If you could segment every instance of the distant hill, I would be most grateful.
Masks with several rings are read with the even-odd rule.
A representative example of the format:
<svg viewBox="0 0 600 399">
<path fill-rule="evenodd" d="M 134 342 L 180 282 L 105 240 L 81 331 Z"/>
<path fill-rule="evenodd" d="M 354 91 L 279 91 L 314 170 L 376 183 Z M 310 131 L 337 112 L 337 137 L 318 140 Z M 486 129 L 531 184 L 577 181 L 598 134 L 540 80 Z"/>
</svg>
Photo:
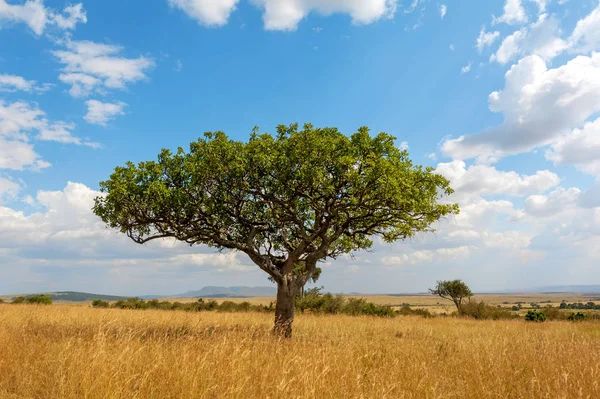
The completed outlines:
<svg viewBox="0 0 600 399">
<path fill-rule="evenodd" d="M 80 292 L 65 291 L 61 292 L 46 293 L 51 296 L 54 301 L 64 301 L 79 302 L 92 301 L 98 299 L 108 301 L 114 301 L 128 298 L 127 297 L 119 296 L 106 295 L 86 293 Z"/>
<path fill-rule="evenodd" d="M 248 287 L 244 286 L 232 287 L 226 287 L 208 286 L 196 291 L 189 291 L 183 294 L 171 295 L 153 295 L 139 296 L 140 299 L 180 298 L 235 298 L 266 297 L 276 296 L 276 287 Z M 92 301 L 98 299 L 106 301 L 115 301 L 129 298 L 134 296 L 118 296 L 69 291 L 62 291 L 60 292 L 54 292 L 38 293 L 48 295 L 52 297 L 53 301 L 80 302 Z M 20 296 L 28 296 L 34 294 L 21 294 L 17 295 L 10 295 L 0 296 L 0 299 L 11 302 L 13 298 Z"/>
<path fill-rule="evenodd" d="M 126 299 L 128 297 L 118 296 L 106 295 L 86 293 L 82 292 L 66 291 L 59 292 L 52 292 L 38 293 L 48 295 L 55 301 L 81 302 L 92 301 L 96 299 L 99 299 L 107 301 L 114 301 L 122 299 Z M 37 295 L 35 294 L 4 295 L 2 298 L 7 301 L 12 301 L 15 297 L 22 296 L 26 297 L 32 295 Z"/>
<path fill-rule="evenodd" d="M 564 293 L 600 293 L 600 285 L 565 285 L 563 286 L 551 286 L 537 287 L 532 290 L 533 292 L 544 293 L 555 293 L 559 292 Z"/>
<path fill-rule="evenodd" d="M 176 295 L 173 297 L 186 298 L 224 298 L 228 297 L 233 298 L 258 297 L 265 296 L 275 296 L 277 291 L 275 287 L 249 287 L 245 286 L 229 287 L 208 286 L 196 291 L 189 291 L 185 293 Z"/>
</svg>

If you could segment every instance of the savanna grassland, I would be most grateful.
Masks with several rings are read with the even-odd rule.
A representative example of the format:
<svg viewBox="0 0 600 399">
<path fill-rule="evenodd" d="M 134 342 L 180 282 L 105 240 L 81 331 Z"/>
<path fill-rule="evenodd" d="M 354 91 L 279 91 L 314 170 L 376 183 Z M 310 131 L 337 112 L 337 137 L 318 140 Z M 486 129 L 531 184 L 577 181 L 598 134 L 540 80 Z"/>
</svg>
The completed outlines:
<svg viewBox="0 0 600 399">
<path fill-rule="evenodd" d="M 525 307 L 529 307 L 531 303 L 535 303 L 542 307 L 550 305 L 558 307 L 562 300 L 570 303 L 595 301 L 600 304 L 600 294 L 592 293 L 516 293 L 502 294 L 498 293 L 488 294 L 477 293 L 470 300 L 475 301 L 484 301 L 489 305 L 510 308 L 515 304 L 522 303 Z M 398 308 L 406 304 L 414 308 L 426 309 L 433 314 L 453 313 L 456 309 L 452 302 L 432 295 L 424 294 L 404 294 L 402 295 L 343 295 L 347 298 L 363 298 L 372 303 Z M 230 301 L 238 303 L 243 302 L 248 302 L 255 305 L 268 305 L 275 301 L 275 297 L 255 297 L 251 298 L 230 298 L 216 299 L 217 302 Z M 169 301 L 179 301 L 184 303 L 197 301 L 197 298 L 164 298 Z M 12 297 L 5 297 L 5 301 L 10 301 Z"/>
<path fill-rule="evenodd" d="M 429 319 L 409 316 L 391 318 L 298 314 L 294 326 L 294 339 L 280 340 L 270 334 L 274 315 L 267 313 L 235 313 L 102 309 L 70 305 L 48 306 L 0 304 L 0 398 L 474 398 L 600 398 L 600 325 L 596 322 L 565 322 L 527 323 L 522 320 L 482 321 L 445 317 Z"/>
</svg>

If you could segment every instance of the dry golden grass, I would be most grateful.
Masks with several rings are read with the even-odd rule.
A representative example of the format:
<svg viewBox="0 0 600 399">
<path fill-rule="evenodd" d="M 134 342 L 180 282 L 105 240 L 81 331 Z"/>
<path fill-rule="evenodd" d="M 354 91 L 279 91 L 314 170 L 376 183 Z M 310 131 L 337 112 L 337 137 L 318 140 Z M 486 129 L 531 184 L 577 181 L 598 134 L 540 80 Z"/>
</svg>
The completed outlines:
<svg viewBox="0 0 600 399">
<path fill-rule="evenodd" d="M 290 341 L 282 341 L 270 336 L 272 314 L 233 314 L 95 309 L 79 306 L 37 306 L 0 304 L 0 398 L 465 398 L 600 398 L 600 325 L 591 323 L 552 322 L 541 324 L 528 324 L 522 321 L 476 321 L 447 318 L 426 319 L 409 317 L 386 319 L 365 317 L 298 315 L 295 325 L 295 337 Z"/>
</svg>

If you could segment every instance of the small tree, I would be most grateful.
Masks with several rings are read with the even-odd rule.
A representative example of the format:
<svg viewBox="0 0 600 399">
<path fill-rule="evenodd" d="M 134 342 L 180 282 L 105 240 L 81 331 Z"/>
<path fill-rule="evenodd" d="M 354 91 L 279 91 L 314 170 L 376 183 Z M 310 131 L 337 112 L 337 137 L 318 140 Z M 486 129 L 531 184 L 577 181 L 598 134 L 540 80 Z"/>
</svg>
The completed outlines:
<svg viewBox="0 0 600 399">
<path fill-rule="evenodd" d="M 35 304 L 50 305 L 53 303 L 53 299 L 50 295 L 42 294 L 38 294 L 36 295 L 32 295 L 25 298 L 26 303 L 31 304 Z"/>
<path fill-rule="evenodd" d="M 547 318 L 546 314 L 537 310 L 530 310 L 526 313 L 525 318 L 525 320 L 531 322 L 545 322 Z"/>
<path fill-rule="evenodd" d="M 97 308 L 109 308 L 110 305 L 109 302 L 99 299 L 93 300 L 92 307 Z"/>
<path fill-rule="evenodd" d="M 429 292 L 433 295 L 435 295 L 445 299 L 452 300 L 457 308 L 458 313 L 462 315 L 462 308 L 463 300 L 472 297 L 473 295 L 469 287 L 461 280 L 455 280 L 451 281 L 438 281 L 435 289 L 429 289 Z"/>
<path fill-rule="evenodd" d="M 372 137 L 365 126 L 349 137 L 334 128 L 316 128 L 308 124 L 301 130 L 295 124 L 288 126 L 279 125 L 275 136 L 254 131 L 248 142 L 234 141 L 221 132 L 209 133 L 190 145 L 190 152 L 163 150 L 155 161 L 117 167 L 109 179 L 99 184 L 104 195 L 96 198 L 94 211 L 105 222 L 140 244 L 156 239 L 173 238 L 192 245 L 203 244 L 222 250 L 232 250 L 244 253 L 278 284 L 274 331 L 291 338 L 296 294 L 317 273 L 317 263 L 345 254 L 370 248 L 373 243 L 371 236 L 380 236 L 387 242 L 401 240 L 423 231 L 432 231 L 431 225 L 445 215 L 458 212 L 458 205 L 439 202 L 442 196 L 452 193 L 448 180 L 434 172 L 433 168 L 413 165 L 406 151 L 396 146 L 394 137 L 384 133 Z"/>
</svg>

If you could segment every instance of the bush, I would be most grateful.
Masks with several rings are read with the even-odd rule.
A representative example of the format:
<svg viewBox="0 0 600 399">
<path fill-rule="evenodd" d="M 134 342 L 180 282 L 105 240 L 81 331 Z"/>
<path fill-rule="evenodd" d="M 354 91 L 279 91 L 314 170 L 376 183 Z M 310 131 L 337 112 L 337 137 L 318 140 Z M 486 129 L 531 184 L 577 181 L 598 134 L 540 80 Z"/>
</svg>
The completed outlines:
<svg viewBox="0 0 600 399">
<path fill-rule="evenodd" d="M 397 314 L 402 315 L 414 315 L 421 316 L 425 318 L 432 318 L 435 316 L 428 311 L 429 310 L 419 308 L 417 309 L 413 309 L 408 305 L 404 304 L 397 312 Z"/>
<path fill-rule="evenodd" d="M 546 316 L 547 315 L 542 312 L 535 310 L 529 310 L 525 316 L 525 320 L 527 321 L 534 322 L 545 322 L 547 318 Z"/>
<path fill-rule="evenodd" d="M 92 307 L 97 308 L 107 308 L 110 306 L 108 302 L 100 299 L 97 299 L 92 302 Z"/>
<path fill-rule="evenodd" d="M 363 298 L 348 298 L 345 302 L 342 308 L 342 313 L 350 315 L 371 315 L 383 317 L 391 317 L 395 316 L 396 312 L 389 306 L 382 306 L 378 305 L 368 302 Z"/>
<path fill-rule="evenodd" d="M 34 295 L 23 297 L 25 296 L 20 296 L 13 299 L 12 304 L 38 304 L 49 305 L 53 303 L 52 297 L 48 295 L 40 294 L 38 295 Z"/>
<path fill-rule="evenodd" d="M 302 312 L 307 311 L 316 313 L 335 314 L 339 313 L 351 315 L 371 315 L 383 317 L 393 317 L 397 313 L 389 306 L 378 305 L 368 302 L 363 298 L 350 298 L 346 299 L 339 295 L 335 296 L 329 293 L 322 295 L 320 289 L 306 291 L 304 296 L 296 298 L 296 309 Z"/>
<path fill-rule="evenodd" d="M 115 308 L 126 309 L 145 309 L 149 308 L 149 306 L 144 300 L 137 298 L 129 298 L 125 300 L 119 300 L 115 302 L 115 303 L 111 306 Z"/>
<path fill-rule="evenodd" d="M 570 304 L 564 301 L 563 301 L 560 306 L 563 309 L 569 309 L 584 310 L 582 309 L 591 310 L 600 310 L 600 304 L 596 304 L 595 302 L 580 303 L 570 303 Z"/>
<path fill-rule="evenodd" d="M 512 312 L 501 308 L 499 308 L 489 305 L 483 301 L 478 302 L 476 301 L 471 301 L 462 305 L 460 315 L 473 318 L 479 320 L 493 319 L 494 320 L 505 319 L 509 319 L 519 317 Z"/>
<path fill-rule="evenodd" d="M 4 300 L 2 299 L 0 299 L 0 304 L 3 304 L 4 302 Z"/>
<path fill-rule="evenodd" d="M 268 307 L 263 305 L 253 305 L 248 302 L 237 303 L 232 301 L 225 301 L 220 304 L 214 300 L 206 301 L 201 298 L 196 302 L 187 303 L 162 301 L 155 299 L 147 301 L 137 298 L 128 298 L 130 299 L 116 301 L 112 306 L 113 308 L 126 309 L 146 309 L 169 310 L 200 311 L 244 312 L 253 311 L 261 312 L 274 310 L 272 302 Z M 97 301 L 94 301 L 92 307 L 108 307 L 108 303 L 104 302 L 98 306 L 94 306 Z"/>
<path fill-rule="evenodd" d="M 587 315 L 585 313 L 581 312 L 576 312 L 578 313 L 572 313 L 568 316 L 568 320 L 573 321 L 583 321 L 587 319 Z"/>
<path fill-rule="evenodd" d="M 206 302 L 201 298 L 196 302 L 194 311 L 195 310 L 200 311 L 209 311 L 217 309 L 219 305 L 216 301 L 212 300 Z"/>
<path fill-rule="evenodd" d="M 363 311 L 367 303 L 366 299 L 362 298 L 349 298 L 346 302 L 344 306 L 344 312 L 345 314 L 354 315 L 358 315 L 363 314 Z"/>
</svg>

